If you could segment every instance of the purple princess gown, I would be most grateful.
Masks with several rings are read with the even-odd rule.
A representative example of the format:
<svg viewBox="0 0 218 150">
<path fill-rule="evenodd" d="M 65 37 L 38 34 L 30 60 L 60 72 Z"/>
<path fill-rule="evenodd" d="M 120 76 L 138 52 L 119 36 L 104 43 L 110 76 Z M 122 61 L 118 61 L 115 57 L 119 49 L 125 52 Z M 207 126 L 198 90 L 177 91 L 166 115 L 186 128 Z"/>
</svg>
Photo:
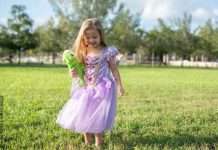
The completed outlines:
<svg viewBox="0 0 218 150">
<path fill-rule="evenodd" d="M 102 49 L 103 51 L 101 57 L 89 56 L 88 55 L 85 59 L 86 68 L 85 66 L 85 79 L 87 86 L 80 87 L 77 79 L 73 80 L 72 85 L 71 91 L 70 98 L 59 112 L 56 122 L 62 127 L 69 130 L 80 133 L 101 133 L 107 130 L 111 130 L 113 126 L 115 118 L 116 112 L 116 101 L 117 97 L 116 88 L 116 83 L 113 77 L 108 63 L 111 58 L 118 54 L 118 50 L 114 47 L 107 47 Z M 92 84 L 97 83 L 94 85 Z"/>
</svg>

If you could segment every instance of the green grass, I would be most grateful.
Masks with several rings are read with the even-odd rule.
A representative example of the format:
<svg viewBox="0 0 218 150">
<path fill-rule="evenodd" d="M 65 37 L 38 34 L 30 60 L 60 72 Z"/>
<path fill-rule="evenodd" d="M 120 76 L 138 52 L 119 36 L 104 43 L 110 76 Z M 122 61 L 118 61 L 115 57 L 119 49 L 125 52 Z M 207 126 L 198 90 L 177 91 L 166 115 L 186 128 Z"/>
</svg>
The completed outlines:
<svg viewBox="0 0 218 150">
<path fill-rule="evenodd" d="M 132 149 L 136 150 L 147 149 L 212 149 L 218 146 L 218 70 L 214 69 L 178 68 L 161 68 L 139 67 L 121 67 L 120 70 L 126 93 L 126 95 L 118 99 L 116 121 L 113 131 L 105 134 L 105 149 L 125 150 Z M 84 146 L 82 135 L 60 128 L 55 122 L 57 114 L 69 97 L 70 84 L 71 80 L 68 74 L 67 68 L 59 67 L 46 67 L 4 66 L 0 68 L 0 95 L 4 96 L 3 107 L 3 148 L 8 149 L 46 149 L 50 150 L 57 149 L 94 149 L 94 146 L 88 147 Z"/>
</svg>

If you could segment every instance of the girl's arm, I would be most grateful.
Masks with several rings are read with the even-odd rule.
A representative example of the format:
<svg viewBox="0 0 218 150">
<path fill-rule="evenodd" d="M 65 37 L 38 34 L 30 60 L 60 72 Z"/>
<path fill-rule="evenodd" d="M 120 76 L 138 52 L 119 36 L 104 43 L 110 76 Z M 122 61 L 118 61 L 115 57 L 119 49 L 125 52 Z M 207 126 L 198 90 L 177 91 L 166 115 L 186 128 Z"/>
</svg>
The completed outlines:
<svg viewBox="0 0 218 150">
<path fill-rule="evenodd" d="M 115 57 L 112 57 L 109 61 L 109 66 L 115 79 L 117 83 L 117 86 L 120 97 L 121 96 L 125 95 L 124 94 L 124 90 L 120 75 L 116 62 Z"/>
</svg>

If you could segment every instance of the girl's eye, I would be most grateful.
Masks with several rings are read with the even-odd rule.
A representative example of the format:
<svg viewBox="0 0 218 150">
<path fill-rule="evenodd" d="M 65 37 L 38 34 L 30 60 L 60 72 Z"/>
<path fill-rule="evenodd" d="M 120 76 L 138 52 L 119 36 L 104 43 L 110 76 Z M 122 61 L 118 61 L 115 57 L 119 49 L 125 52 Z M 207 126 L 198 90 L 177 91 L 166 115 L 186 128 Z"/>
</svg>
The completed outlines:
<svg viewBox="0 0 218 150">
<path fill-rule="evenodd" d="M 97 39 L 97 36 L 92 36 L 94 37 L 85 37 L 86 40 L 93 39 Z"/>
</svg>

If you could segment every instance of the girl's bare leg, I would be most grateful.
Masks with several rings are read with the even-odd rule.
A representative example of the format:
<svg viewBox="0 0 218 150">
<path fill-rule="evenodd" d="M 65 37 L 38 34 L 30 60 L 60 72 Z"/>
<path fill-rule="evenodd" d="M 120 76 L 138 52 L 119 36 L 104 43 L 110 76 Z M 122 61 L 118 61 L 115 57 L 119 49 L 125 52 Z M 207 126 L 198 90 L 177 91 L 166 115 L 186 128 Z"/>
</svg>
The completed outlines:
<svg viewBox="0 0 218 150">
<path fill-rule="evenodd" d="M 103 140 L 103 133 L 96 133 L 95 136 L 95 145 L 97 146 L 101 146 L 102 145 L 104 141 Z"/>
<path fill-rule="evenodd" d="M 84 133 L 85 144 L 92 144 L 93 138 L 93 134 L 89 133 Z"/>
</svg>

